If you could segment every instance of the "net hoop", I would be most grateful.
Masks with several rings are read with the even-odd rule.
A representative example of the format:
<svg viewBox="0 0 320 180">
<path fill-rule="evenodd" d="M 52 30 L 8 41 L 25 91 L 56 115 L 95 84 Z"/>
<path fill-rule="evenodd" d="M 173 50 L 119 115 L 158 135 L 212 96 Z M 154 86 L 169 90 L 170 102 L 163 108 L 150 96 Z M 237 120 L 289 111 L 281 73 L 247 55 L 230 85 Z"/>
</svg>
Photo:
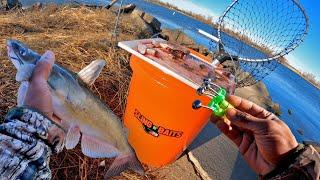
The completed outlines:
<svg viewBox="0 0 320 180">
<path fill-rule="evenodd" d="M 264 62 L 274 60 L 284 56 L 288 54 L 298 47 L 304 40 L 309 30 L 309 19 L 304 9 L 297 0 L 289 0 L 291 1 L 298 7 L 304 17 L 305 21 L 305 26 L 306 24 L 305 30 L 298 39 L 293 39 L 289 46 L 285 48 L 280 52 L 275 54 L 271 57 L 263 58 L 247 58 L 239 56 L 238 58 L 240 61 L 255 62 Z M 222 25 L 224 21 L 224 19 L 235 6 L 241 2 L 241 0 L 234 0 L 227 8 L 219 19 L 218 24 L 218 35 L 219 41 L 224 47 L 224 43 L 222 40 Z M 294 40 L 297 40 L 295 43 Z"/>
</svg>

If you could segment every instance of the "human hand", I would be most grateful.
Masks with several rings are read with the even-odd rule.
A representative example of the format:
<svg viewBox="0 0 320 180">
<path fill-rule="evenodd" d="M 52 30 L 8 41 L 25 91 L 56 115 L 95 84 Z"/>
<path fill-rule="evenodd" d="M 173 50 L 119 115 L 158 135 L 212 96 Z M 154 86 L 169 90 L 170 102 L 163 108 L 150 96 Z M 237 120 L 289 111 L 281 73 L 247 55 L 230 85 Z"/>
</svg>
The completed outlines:
<svg viewBox="0 0 320 180">
<path fill-rule="evenodd" d="M 10 176 L 10 179 L 51 179 L 51 172 L 49 166 L 49 158 L 51 154 L 60 152 L 64 146 L 65 132 L 61 127 L 58 121 L 53 122 L 53 111 L 51 95 L 47 82 L 51 70 L 54 63 L 54 54 L 48 50 L 36 65 L 24 100 L 24 105 L 29 107 L 22 107 L 12 108 L 8 113 L 4 122 L 0 126 L 0 158 L 2 163 L 0 166 L 0 179 L 6 179 Z M 47 117 L 43 116 L 44 113 Z"/>
<path fill-rule="evenodd" d="M 298 144 L 294 136 L 288 126 L 272 113 L 249 101 L 236 96 L 229 96 L 227 101 L 235 107 L 228 109 L 226 116 L 231 122 L 232 130 L 229 130 L 229 126 L 222 121 L 224 120 L 214 117 L 210 120 L 216 124 L 218 128 L 238 146 L 240 152 L 254 171 L 260 175 L 264 175 L 272 171 L 280 162 L 285 157 L 298 146 Z"/>
<path fill-rule="evenodd" d="M 55 54 L 51 51 L 46 51 L 42 56 L 39 62 L 37 63 L 32 75 L 28 89 L 25 97 L 24 104 L 26 106 L 37 109 L 37 110 L 45 115 L 59 125 L 60 125 L 61 120 L 53 114 L 53 106 L 51 93 L 47 81 L 49 76 L 55 60 Z M 48 142 L 54 142 L 57 135 L 63 137 L 64 134 L 61 131 L 60 127 L 56 126 L 52 126 L 48 131 Z"/>
<path fill-rule="evenodd" d="M 30 84 L 25 97 L 24 105 L 34 108 L 38 110 L 52 119 L 53 117 L 53 109 L 52 102 L 51 93 L 49 89 L 47 81 L 53 65 L 55 60 L 55 56 L 53 52 L 49 51 L 47 51 L 41 58 L 39 62 L 37 63 L 30 81 Z"/>
</svg>

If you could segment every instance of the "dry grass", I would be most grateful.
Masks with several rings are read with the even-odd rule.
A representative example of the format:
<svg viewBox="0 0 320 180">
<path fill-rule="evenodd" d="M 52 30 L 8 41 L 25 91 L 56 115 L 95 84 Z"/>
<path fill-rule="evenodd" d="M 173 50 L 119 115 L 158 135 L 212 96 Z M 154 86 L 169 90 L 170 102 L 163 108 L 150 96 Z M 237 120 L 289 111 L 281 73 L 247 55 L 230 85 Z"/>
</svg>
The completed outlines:
<svg viewBox="0 0 320 180">
<path fill-rule="evenodd" d="M 8 109 L 16 105 L 16 93 L 18 88 L 18 84 L 15 80 L 15 76 L 16 70 L 7 57 L 5 42 L 9 38 L 21 40 L 27 44 L 33 49 L 40 53 L 48 49 L 55 51 L 57 62 L 75 72 L 77 72 L 95 59 L 105 59 L 107 64 L 101 75 L 92 88 L 93 92 L 101 98 L 119 117 L 123 116 L 128 88 L 131 75 L 131 70 L 129 66 L 129 54 L 123 50 L 116 47 L 115 43 L 111 42 L 111 32 L 113 31 L 115 14 L 110 11 L 99 9 L 92 9 L 84 7 L 59 7 L 51 5 L 41 9 L 37 9 L 22 11 L 0 12 L 0 116 L 2 121 Z M 106 167 L 100 167 L 98 166 L 102 159 L 90 159 L 84 156 L 78 146 L 76 149 L 69 151 L 64 151 L 58 155 L 52 157 L 51 164 L 54 179 L 102 179 L 104 174 L 112 160 L 106 160 Z M 144 37 L 144 35 L 136 24 L 131 23 L 133 19 L 127 18 L 122 18 L 123 20 L 120 25 L 119 40 L 128 40 Z M 130 172 L 126 172 L 116 179 L 154 179 L 155 177 L 148 171 L 146 177 L 140 177 Z"/>
</svg>

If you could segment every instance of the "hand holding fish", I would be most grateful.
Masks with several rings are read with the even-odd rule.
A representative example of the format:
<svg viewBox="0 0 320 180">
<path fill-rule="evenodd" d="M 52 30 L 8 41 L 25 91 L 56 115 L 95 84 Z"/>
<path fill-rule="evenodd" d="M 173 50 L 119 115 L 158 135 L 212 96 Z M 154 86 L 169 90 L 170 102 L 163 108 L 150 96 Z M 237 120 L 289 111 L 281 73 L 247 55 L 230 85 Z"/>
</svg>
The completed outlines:
<svg viewBox="0 0 320 180">
<path fill-rule="evenodd" d="M 18 106 L 22 106 L 26 105 L 37 108 L 51 118 L 59 117 L 59 120 L 53 123 L 57 124 L 61 122 L 61 127 L 66 131 L 65 142 L 66 149 L 73 149 L 81 140 L 81 149 L 84 155 L 93 158 L 116 158 L 109 168 L 105 176 L 106 180 L 110 177 L 118 175 L 126 169 L 130 169 L 142 175 L 144 174 L 144 170 L 141 164 L 137 158 L 133 149 L 128 142 L 125 129 L 122 125 L 121 120 L 114 114 L 112 110 L 108 107 L 90 91 L 89 86 L 93 84 L 98 77 L 106 63 L 106 60 L 97 60 L 93 61 L 76 74 L 58 64 L 54 64 L 54 56 L 52 52 L 48 52 L 41 56 L 21 42 L 13 40 L 8 40 L 7 45 L 9 58 L 17 70 L 16 80 L 21 83 L 18 93 Z M 54 134 L 55 131 L 48 131 Z"/>
<path fill-rule="evenodd" d="M 52 101 L 50 91 L 47 82 L 48 77 L 54 63 L 54 54 L 48 51 L 42 56 L 40 61 L 35 66 L 34 72 L 30 80 L 30 84 L 25 97 L 23 107 L 13 108 L 7 115 L 3 124 L 0 125 L 0 158 L 2 161 L 2 165 L 0 165 L 0 179 L 51 179 L 51 172 L 49 166 L 50 155 L 61 151 L 64 147 L 65 133 L 58 123 L 52 121 L 53 114 Z"/>
<path fill-rule="evenodd" d="M 218 128 L 238 146 L 240 152 L 254 171 L 260 175 L 265 175 L 270 172 L 278 166 L 282 160 L 298 147 L 298 144 L 294 136 L 288 126 L 276 116 L 274 114 L 251 102 L 235 96 L 229 96 L 228 101 L 236 108 L 227 110 L 227 118 L 231 121 L 232 131 L 229 130 L 229 126 L 220 119 L 213 117 L 211 121 L 216 124 Z"/>
</svg>

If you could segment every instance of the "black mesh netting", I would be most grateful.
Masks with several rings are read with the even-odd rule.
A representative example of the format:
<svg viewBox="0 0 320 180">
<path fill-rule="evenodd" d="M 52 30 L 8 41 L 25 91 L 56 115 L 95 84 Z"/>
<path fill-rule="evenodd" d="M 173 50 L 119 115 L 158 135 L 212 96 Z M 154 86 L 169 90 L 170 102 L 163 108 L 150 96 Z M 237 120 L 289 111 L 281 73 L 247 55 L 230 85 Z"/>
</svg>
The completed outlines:
<svg viewBox="0 0 320 180">
<path fill-rule="evenodd" d="M 308 30 L 308 19 L 303 9 L 296 0 L 235 0 L 227 9 L 224 14 L 220 17 L 219 21 L 218 36 L 224 50 L 229 54 L 239 57 L 239 61 L 234 61 L 234 63 L 226 62 L 227 65 L 234 65 L 233 70 L 236 75 L 238 87 L 241 87 L 251 85 L 262 79 L 269 74 L 277 67 L 279 59 L 293 50 L 302 42 Z"/>
</svg>

